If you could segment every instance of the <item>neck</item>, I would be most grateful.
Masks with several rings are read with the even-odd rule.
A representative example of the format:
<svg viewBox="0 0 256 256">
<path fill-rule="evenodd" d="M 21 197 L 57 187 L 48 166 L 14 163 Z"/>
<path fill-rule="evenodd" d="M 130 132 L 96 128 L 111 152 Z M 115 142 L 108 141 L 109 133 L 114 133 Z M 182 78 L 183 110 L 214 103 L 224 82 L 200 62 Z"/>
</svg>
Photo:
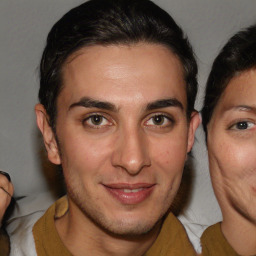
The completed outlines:
<svg viewBox="0 0 256 256">
<path fill-rule="evenodd" d="M 143 255 L 151 246 L 157 237 L 160 229 L 161 223 L 158 223 L 151 231 L 146 234 L 131 237 L 111 234 L 96 225 L 82 213 L 79 209 L 70 207 L 68 212 L 62 217 L 54 222 L 58 233 L 62 241 L 71 254 L 75 256 L 80 256 L 93 255 L 102 256 L 114 255 L 123 256 L 129 256 L 127 255 L 139 256 Z"/>
<path fill-rule="evenodd" d="M 233 249 L 240 255 L 255 255 L 256 253 L 256 224 L 246 218 L 238 213 L 239 212 L 225 213 L 223 211 L 223 221 L 221 224 L 221 228 L 224 235 L 227 240 Z"/>
</svg>

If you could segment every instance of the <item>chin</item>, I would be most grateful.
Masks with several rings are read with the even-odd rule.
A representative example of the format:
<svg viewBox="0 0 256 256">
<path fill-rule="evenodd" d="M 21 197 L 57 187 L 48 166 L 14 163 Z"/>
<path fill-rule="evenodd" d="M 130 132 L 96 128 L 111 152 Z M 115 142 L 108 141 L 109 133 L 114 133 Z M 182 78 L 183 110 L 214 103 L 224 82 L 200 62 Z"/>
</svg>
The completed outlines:
<svg viewBox="0 0 256 256">
<path fill-rule="evenodd" d="M 156 211 L 150 210 L 146 208 L 140 209 L 131 209 L 131 212 L 123 211 L 120 212 L 116 215 L 110 214 L 106 214 L 104 221 L 101 222 L 101 225 L 107 230 L 108 230 L 114 234 L 118 235 L 129 236 L 138 236 L 147 234 L 156 229 L 161 223 L 163 217 L 168 209 L 164 209 L 157 211 L 155 207 L 154 210 Z M 160 205 L 159 207 L 158 209 L 160 209 Z"/>
<path fill-rule="evenodd" d="M 112 214 L 104 214 L 101 212 L 96 212 L 92 215 L 88 215 L 88 211 L 86 214 L 96 226 L 113 236 L 132 237 L 142 236 L 148 234 L 158 226 L 159 221 L 163 215 L 157 217 L 156 215 L 151 216 L 145 212 L 141 215 L 142 214 L 136 215 L 134 212 L 133 214 L 119 213 L 119 217 Z"/>
<path fill-rule="evenodd" d="M 127 221 L 123 221 L 121 222 L 117 222 L 113 223 L 112 221 L 111 225 L 107 225 L 104 223 L 105 225 L 102 225 L 102 228 L 107 232 L 115 236 L 128 237 L 134 238 L 140 236 L 146 235 L 148 234 L 155 229 L 158 225 L 159 221 L 155 222 L 149 221 L 147 222 L 143 221 L 131 223 L 127 223 Z"/>
</svg>

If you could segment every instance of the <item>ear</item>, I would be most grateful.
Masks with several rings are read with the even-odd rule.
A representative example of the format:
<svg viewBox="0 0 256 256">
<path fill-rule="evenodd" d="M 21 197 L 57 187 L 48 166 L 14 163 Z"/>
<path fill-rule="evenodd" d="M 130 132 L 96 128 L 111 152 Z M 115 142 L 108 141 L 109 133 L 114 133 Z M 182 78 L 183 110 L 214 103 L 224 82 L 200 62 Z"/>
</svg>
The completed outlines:
<svg viewBox="0 0 256 256">
<path fill-rule="evenodd" d="M 42 134 L 44 139 L 44 143 L 48 154 L 48 158 L 52 163 L 57 165 L 61 164 L 61 161 L 57 143 L 56 140 L 55 135 L 52 129 L 49 124 L 49 118 L 43 105 L 38 103 L 35 107 L 36 118 L 37 120 L 37 125 Z"/>
<path fill-rule="evenodd" d="M 196 130 L 201 122 L 201 120 L 198 112 L 197 111 L 193 111 L 191 114 L 189 126 L 188 138 L 187 153 L 190 152 L 194 143 L 195 134 Z"/>
</svg>

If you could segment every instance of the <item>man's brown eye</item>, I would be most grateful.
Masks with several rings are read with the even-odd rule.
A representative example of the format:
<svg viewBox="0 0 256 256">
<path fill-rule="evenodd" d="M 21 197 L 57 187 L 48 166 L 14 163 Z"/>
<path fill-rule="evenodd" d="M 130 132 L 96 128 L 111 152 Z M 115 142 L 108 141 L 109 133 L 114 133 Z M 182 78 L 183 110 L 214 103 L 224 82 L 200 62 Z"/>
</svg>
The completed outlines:
<svg viewBox="0 0 256 256">
<path fill-rule="evenodd" d="M 90 118 L 93 125 L 98 125 L 102 124 L 103 118 L 102 116 L 98 115 L 93 115 L 95 116 L 91 116 Z"/>
<path fill-rule="evenodd" d="M 165 117 L 161 115 L 157 115 L 153 117 L 152 120 L 155 126 L 156 125 L 162 125 L 164 123 L 165 119 Z"/>
<path fill-rule="evenodd" d="M 145 124 L 147 127 L 156 128 L 165 128 L 172 127 L 172 126 L 174 123 L 173 119 L 165 114 L 158 113 L 152 116 L 147 120 Z"/>
<path fill-rule="evenodd" d="M 91 128 L 98 129 L 102 128 L 106 127 L 105 128 L 113 125 L 112 121 L 104 116 L 105 115 L 97 114 L 91 114 L 91 115 L 87 117 L 83 120 L 82 121 L 83 126 L 87 128 Z"/>
</svg>

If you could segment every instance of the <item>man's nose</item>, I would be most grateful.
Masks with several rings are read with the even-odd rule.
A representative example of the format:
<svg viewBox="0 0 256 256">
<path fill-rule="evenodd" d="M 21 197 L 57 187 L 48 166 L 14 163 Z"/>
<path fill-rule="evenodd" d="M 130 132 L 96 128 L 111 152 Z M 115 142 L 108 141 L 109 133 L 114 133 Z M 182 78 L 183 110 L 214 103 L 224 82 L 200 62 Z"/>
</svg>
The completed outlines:
<svg viewBox="0 0 256 256">
<path fill-rule="evenodd" d="M 151 161 L 149 153 L 149 147 L 145 133 L 139 129 L 125 130 L 121 131 L 118 138 L 116 142 L 115 149 L 112 156 L 112 164 L 116 167 L 122 168 L 132 176 L 137 175 L 143 168 L 151 165 Z"/>
</svg>

